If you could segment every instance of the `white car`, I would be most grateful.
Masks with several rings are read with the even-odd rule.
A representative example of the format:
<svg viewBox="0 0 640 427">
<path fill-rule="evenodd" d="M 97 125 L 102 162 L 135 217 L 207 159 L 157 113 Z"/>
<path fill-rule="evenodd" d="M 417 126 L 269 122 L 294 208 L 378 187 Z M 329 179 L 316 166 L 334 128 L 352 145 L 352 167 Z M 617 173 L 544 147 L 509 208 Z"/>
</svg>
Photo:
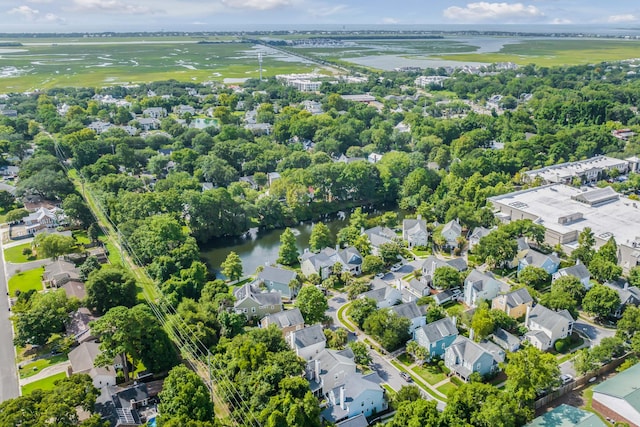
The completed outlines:
<svg viewBox="0 0 640 427">
<path fill-rule="evenodd" d="M 377 273 L 375 276 L 376 278 L 381 279 L 385 276 L 385 273 L 384 273 L 380 272 L 382 273 Z"/>
<path fill-rule="evenodd" d="M 574 379 L 571 375 L 567 374 L 562 374 L 560 377 L 560 378 L 562 385 L 565 385 L 573 381 Z"/>
<path fill-rule="evenodd" d="M 395 264 L 389 269 L 393 272 L 395 272 L 401 269 L 402 267 L 402 266 L 398 264 Z"/>
</svg>

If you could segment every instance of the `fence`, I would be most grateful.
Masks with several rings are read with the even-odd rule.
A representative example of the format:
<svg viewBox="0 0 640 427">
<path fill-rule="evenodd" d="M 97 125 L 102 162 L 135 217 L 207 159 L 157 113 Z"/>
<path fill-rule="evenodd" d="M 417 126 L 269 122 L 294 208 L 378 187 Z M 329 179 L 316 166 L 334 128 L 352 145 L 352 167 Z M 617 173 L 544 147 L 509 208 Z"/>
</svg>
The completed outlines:
<svg viewBox="0 0 640 427">
<path fill-rule="evenodd" d="M 536 410 L 544 406 L 579 387 L 585 385 L 591 378 L 610 373 L 621 365 L 631 354 L 627 353 L 619 358 L 614 360 L 595 371 L 591 372 L 584 376 L 578 378 L 574 381 L 559 388 L 535 401 L 534 406 Z"/>
</svg>

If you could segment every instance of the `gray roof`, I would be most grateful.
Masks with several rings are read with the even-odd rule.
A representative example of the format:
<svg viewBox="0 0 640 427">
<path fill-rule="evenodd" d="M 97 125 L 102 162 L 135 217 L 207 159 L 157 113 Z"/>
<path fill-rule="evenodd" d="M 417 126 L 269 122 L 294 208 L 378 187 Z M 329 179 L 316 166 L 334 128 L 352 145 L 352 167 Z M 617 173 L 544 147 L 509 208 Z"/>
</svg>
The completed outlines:
<svg viewBox="0 0 640 427">
<path fill-rule="evenodd" d="M 530 246 L 527 241 L 526 238 L 522 237 L 521 237 L 516 240 L 517 244 L 518 251 L 521 251 L 530 249 Z"/>
<path fill-rule="evenodd" d="M 559 276 L 574 276 L 580 279 L 580 280 L 585 279 L 590 279 L 590 274 L 588 270 L 585 265 L 581 263 L 576 263 L 578 264 L 568 267 L 562 269 L 557 272 Z"/>
<path fill-rule="evenodd" d="M 413 301 L 406 303 L 402 304 L 391 307 L 390 310 L 396 313 L 400 317 L 406 318 L 411 320 L 412 319 L 420 317 L 424 315 L 423 311 L 418 306 L 415 301 Z"/>
<path fill-rule="evenodd" d="M 291 281 L 295 279 L 297 275 L 295 271 L 276 267 L 265 266 L 263 270 L 257 274 L 257 277 L 262 280 L 271 282 L 280 283 L 288 285 Z"/>
<path fill-rule="evenodd" d="M 422 264 L 422 268 L 425 268 L 429 270 L 433 269 L 434 270 L 441 267 L 451 267 L 461 272 L 467 270 L 468 266 L 466 261 L 462 258 L 454 258 L 447 260 L 440 259 L 432 255 L 427 257 Z"/>
<path fill-rule="evenodd" d="M 521 305 L 533 302 L 533 299 L 526 288 L 525 287 L 513 291 L 506 294 L 506 304 L 510 307 L 517 307 Z"/>
<path fill-rule="evenodd" d="M 316 254 L 309 252 L 304 253 L 301 257 L 302 260 L 308 260 L 313 264 L 315 269 L 318 271 L 323 267 L 330 267 L 337 263 L 340 263 L 344 265 L 358 265 L 362 264 L 362 257 L 358 250 L 352 247 L 350 247 L 337 251 L 332 248 L 326 248 Z"/>
<path fill-rule="evenodd" d="M 520 339 L 514 335 L 501 328 L 497 328 L 493 334 L 493 338 L 496 343 L 504 348 L 508 349 L 515 345 L 520 345 Z"/>
<path fill-rule="evenodd" d="M 262 292 L 258 289 L 253 287 L 251 283 L 247 283 L 233 292 L 236 298 L 236 306 L 242 301 L 248 298 L 252 299 L 262 306 L 279 305 L 282 303 L 282 297 L 280 292 Z"/>
<path fill-rule="evenodd" d="M 427 283 L 422 281 L 415 278 L 412 278 L 409 282 L 409 286 L 413 289 L 417 291 L 422 294 L 424 290 L 428 287 Z"/>
<path fill-rule="evenodd" d="M 304 320 L 298 307 L 293 309 L 282 311 L 277 313 L 273 313 L 266 316 L 263 320 L 267 322 L 267 324 L 276 324 L 279 328 L 283 329 L 283 328 L 301 324 L 304 325 Z"/>
<path fill-rule="evenodd" d="M 344 390 L 345 399 L 347 406 L 357 397 L 366 391 L 370 390 L 383 391 L 380 385 L 383 382 L 376 372 L 366 375 L 359 373 L 351 374 L 345 379 Z M 347 414 L 347 410 L 343 410 L 339 405 L 332 405 L 323 412 L 323 416 L 329 420 L 336 420 L 344 418 Z M 332 390 L 332 392 L 336 397 L 340 395 L 340 386 Z"/>
<path fill-rule="evenodd" d="M 482 272 L 474 268 L 470 273 L 465 280 L 465 285 L 468 283 L 472 285 L 475 290 L 481 291 L 483 290 L 486 282 L 491 281 L 497 281 L 491 272 Z"/>
<path fill-rule="evenodd" d="M 388 299 L 394 297 L 394 294 L 398 294 L 397 299 L 399 302 L 401 299 L 401 294 L 394 288 L 390 286 L 386 285 L 387 286 L 377 288 L 362 294 L 362 298 L 370 298 L 378 302 L 386 301 Z"/>
<path fill-rule="evenodd" d="M 422 219 L 403 219 L 403 229 L 410 235 L 420 231 L 427 231 L 426 220 Z"/>
<path fill-rule="evenodd" d="M 494 359 L 497 363 L 503 363 L 505 359 L 505 353 L 503 349 L 497 345 L 487 340 L 482 340 L 479 344 L 482 348 L 492 355 Z"/>
<path fill-rule="evenodd" d="M 489 234 L 492 231 L 489 229 L 481 226 L 479 227 L 475 227 L 469 235 L 470 240 L 472 238 L 479 239 Z"/>
<path fill-rule="evenodd" d="M 420 328 L 431 343 L 436 342 L 446 337 L 458 335 L 458 331 L 453 319 L 449 317 L 444 318 L 436 321 L 423 326 Z"/>
<path fill-rule="evenodd" d="M 481 346 L 468 338 L 463 336 L 458 336 L 449 348 L 455 353 L 457 357 L 461 362 L 460 365 L 464 361 L 473 364 L 481 357 L 485 354 L 491 354 Z"/>
<path fill-rule="evenodd" d="M 572 197 L 574 200 L 591 205 L 591 206 L 604 203 L 609 201 L 618 200 L 619 194 L 611 187 L 607 186 L 607 187 L 595 189 L 580 193 Z"/>
<path fill-rule="evenodd" d="M 454 258 L 452 259 L 446 260 L 446 264 L 447 264 L 451 267 L 456 269 L 461 272 L 467 270 L 468 266 L 467 261 L 463 258 Z"/>
<path fill-rule="evenodd" d="M 97 342 L 93 341 L 85 341 L 71 351 L 70 351 L 68 355 L 71 366 L 74 373 L 84 373 L 89 374 L 92 378 L 98 375 L 110 375 L 115 376 L 116 374 L 113 367 L 98 367 L 94 366 L 95 359 L 102 353 Z"/>
<path fill-rule="evenodd" d="M 438 293 L 433 296 L 434 299 L 437 304 L 440 305 L 450 300 L 453 296 L 453 290 L 449 289 Z"/>
<path fill-rule="evenodd" d="M 305 348 L 318 343 L 322 342 L 326 342 L 326 338 L 322 326 L 318 324 L 319 325 L 313 325 L 291 333 L 292 337 L 292 341 L 297 348 Z"/>
<path fill-rule="evenodd" d="M 560 264 L 560 259 L 554 254 L 544 254 L 535 250 L 530 249 L 527 253 L 524 259 L 527 263 L 529 265 L 540 267 L 544 264 L 547 259 L 551 260 L 555 264 Z"/>
<path fill-rule="evenodd" d="M 626 280 L 622 279 L 617 280 L 604 282 L 604 285 L 616 291 L 620 298 L 620 302 L 621 306 L 628 304 L 636 304 L 640 303 L 640 289 L 634 286 L 630 286 Z"/>
<path fill-rule="evenodd" d="M 366 418 L 362 413 L 355 416 L 344 421 L 340 422 L 336 424 L 336 427 L 365 427 L 369 426 L 369 424 Z"/>
<path fill-rule="evenodd" d="M 561 322 L 574 321 L 570 313 L 566 309 L 558 312 L 552 310 L 538 303 L 529 313 L 529 322 L 534 322 L 542 327 L 546 329 L 553 329 L 555 325 Z"/>
<path fill-rule="evenodd" d="M 369 239 L 371 243 L 375 248 L 385 243 L 389 243 L 398 236 L 390 228 L 377 226 L 366 230 L 363 232 Z"/>
</svg>

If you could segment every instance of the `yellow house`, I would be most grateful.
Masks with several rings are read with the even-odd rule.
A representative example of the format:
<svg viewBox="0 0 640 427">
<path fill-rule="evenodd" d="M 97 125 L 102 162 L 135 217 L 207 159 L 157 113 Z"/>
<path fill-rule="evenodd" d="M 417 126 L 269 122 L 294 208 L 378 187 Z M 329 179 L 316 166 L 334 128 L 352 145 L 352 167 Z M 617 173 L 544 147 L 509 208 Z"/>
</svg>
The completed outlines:
<svg viewBox="0 0 640 427">
<path fill-rule="evenodd" d="M 492 301 L 492 309 L 495 309 L 503 311 L 511 317 L 516 319 L 525 316 L 527 308 L 532 306 L 533 300 L 526 288 L 522 288 L 497 296 Z"/>
</svg>

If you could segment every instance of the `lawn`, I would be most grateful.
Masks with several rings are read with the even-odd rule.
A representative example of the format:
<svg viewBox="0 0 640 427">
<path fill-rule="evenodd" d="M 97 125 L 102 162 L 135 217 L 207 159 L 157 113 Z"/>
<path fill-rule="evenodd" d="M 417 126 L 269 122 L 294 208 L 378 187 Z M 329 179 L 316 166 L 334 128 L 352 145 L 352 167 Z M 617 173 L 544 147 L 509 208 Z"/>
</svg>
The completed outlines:
<svg viewBox="0 0 640 427">
<path fill-rule="evenodd" d="M 15 291 L 26 292 L 33 289 L 34 290 L 39 291 L 43 289 L 42 281 L 42 277 L 44 270 L 44 266 L 24 272 L 20 272 L 9 279 L 9 292 L 11 295 L 15 295 Z"/>
<path fill-rule="evenodd" d="M 448 305 L 451 303 L 448 303 L 444 305 L 445 309 L 445 310 L 450 317 L 456 316 L 460 316 L 462 312 L 464 312 L 465 308 L 464 307 L 461 303 L 453 303 L 452 305 Z"/>
<path fill-rule="evenodd" d="M 397 393 L 389 384 L 383 383 L 382 386 L 387 392 L 387 396 L 392 399 L 397 395 Z"/>
<path fill-rule="evenodd" d="M 30 363 L 23 365 L 19 370 L 19 374 L 21 379 L 27 378 L 32 376 L 38 373 L 43 369 L 68 360 L 68 356 L 61 354 L 59 355 L 52 356 L 49 358 L 42 358 Z"/>
<path fill-rule="evenodd" d="M 91 243 L 91 241 L 88 236 L 86 231 L 84 230 L 77 230 L 72 232 L 72 235 L 75 239 L 78 244 L 79 244 L 85 245 Z"/>
<path fill-rule="evenodd" d="M 24 396 L 29 394 L 33 391 L 37 389 L 48 390 L 52 390 L 54 387 L 54 382 L 58 380 L 64 379 L 67 375 L 63 372 L 34 382 L 26 385 L 22 387 L 22 395 Z"/>
<path fill-rule="evenodd" d="M 397 360 L 407 367 L 408 367 L 415 362 L 414 361 L 407 353 L 403 353 L 397 357 Z"/>
<path fill-rule="evenodd" d="M 412 370 L 431 385 L 437 384 L 437 383 L 446 379 L 446 375 L 442 371 L 438 365 L 426 364 L 420 367 L 416 367 Z"/>
<path fill-rule="evenodd" d="M 31 243 L 24 243 L 24 244 L 11 247 L 4 250 L 4 256 L 6 262 L 17 263 L 24 263 L 38 259 L 42 259 L 42 257 L 37 256 L 37 254 L 29 256 L 24 255 L 22 252 L 25 248 L 31 249 L 32 246 Z"/>
<path fill-rule="evenodd" d="M 458 387 L 458 386 L 451 382 L 447 382 L 436 389 L 447 396 L 451 396 L 449 395 L 454 392 Z"/>
</svg>

